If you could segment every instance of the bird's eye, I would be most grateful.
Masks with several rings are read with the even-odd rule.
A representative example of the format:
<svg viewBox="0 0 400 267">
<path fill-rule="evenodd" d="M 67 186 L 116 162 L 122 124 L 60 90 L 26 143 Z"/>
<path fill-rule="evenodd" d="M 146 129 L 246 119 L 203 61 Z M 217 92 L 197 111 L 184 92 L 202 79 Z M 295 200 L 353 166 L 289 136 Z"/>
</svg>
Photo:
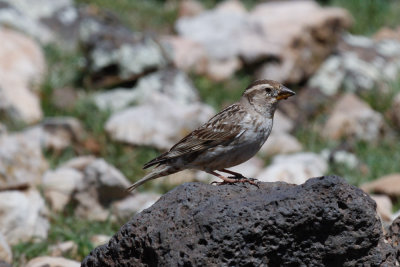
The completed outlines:
<svg viewBox="0 0 400 267">
<path fill-rule="evenodd" d="M 266 93 L 269 94 L 270 94 L 272 90 L 271 91 L 271 87 L 270 89 L 269 87 L 265 89 Z"/>
</svg>

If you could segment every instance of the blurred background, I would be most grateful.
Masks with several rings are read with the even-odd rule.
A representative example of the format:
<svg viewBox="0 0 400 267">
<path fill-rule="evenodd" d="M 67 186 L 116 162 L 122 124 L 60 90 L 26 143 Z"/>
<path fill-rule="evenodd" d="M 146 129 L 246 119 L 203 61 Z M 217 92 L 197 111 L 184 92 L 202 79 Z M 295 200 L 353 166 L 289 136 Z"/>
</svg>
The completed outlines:
<svg viewBox="0 0 400 267">
<path fill-rule="evenodd" d="M 146 184 L 133 194 L 128 194 L 124 189 L 144 175 L 143 164 L 157 156 L 224 107 L 238 100 L 244 89 L 255 79 L 271 79 L 279 81 L 297 92 L 296 96 L 282 102 L 276 115 L 272 134 L 256 157 L 232 169 L 263 181 L 282 181 L 299 184 L 304 183 L 308 178 L 330 174 L 340 175 L 350 183 L 368 192 L 378 204 L 378 211 L 385 226 L 400 213 L 400 2 L 395 0 L 260 1 L 176 0 L 57 0 L 0 0 L 0 265 L 23 266 L 30 262 L 50 263 L 52 258 L 36 258 L 42 256 L 64 257 L 64 266 L 74 266 L 95 247 L 106 242 L 131 216 L 154 203 L 164 193 L 183 182 L 194 181 L 209 182 L 213 179 L 204 173 L 187 171 Z M 61 264 L 61 258 L 52 259 Z"/>
</svg>

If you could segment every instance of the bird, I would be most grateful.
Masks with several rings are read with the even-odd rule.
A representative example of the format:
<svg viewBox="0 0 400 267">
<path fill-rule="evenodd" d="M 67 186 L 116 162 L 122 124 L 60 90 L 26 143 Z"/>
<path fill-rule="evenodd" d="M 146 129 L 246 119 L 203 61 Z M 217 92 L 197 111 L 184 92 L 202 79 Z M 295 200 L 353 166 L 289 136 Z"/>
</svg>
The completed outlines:
<svg viewBox="0 0 400 267">
<path fill-rule="evenodd" d="M 279 101 L 295 95 L 295 92 L 276 81 L 263 79 L 254 81 L 244 91 L 239 101 L 227 107 L 218 113 L 200 127 L 194 130 L 170 148 L 170 150 L 162 154 L 145 164 L 144 169 L 155 166 L 150 173 L 130 186 L 127 190 L 132 191 L 147 181 L 175 173 L 187 169 L 202 170 L 223 180 L 220 184 L 232 184 L 242 182 L 254 183 L 252 179 L 248 179 L 241 174 L 227 169 L 247 161 L 255 155 L 268 138 L 272 130 L 274 115 Z M 217 172 L 233 175 L 228 177 Z"/>
</svg>

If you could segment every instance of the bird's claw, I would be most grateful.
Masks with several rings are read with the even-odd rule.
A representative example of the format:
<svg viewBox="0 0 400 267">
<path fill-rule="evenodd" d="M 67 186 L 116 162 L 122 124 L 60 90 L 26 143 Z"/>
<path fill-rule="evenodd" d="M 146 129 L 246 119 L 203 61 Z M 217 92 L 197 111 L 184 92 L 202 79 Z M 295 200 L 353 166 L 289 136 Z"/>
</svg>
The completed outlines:
<svg viewBox="0 0 400 267">
<path fill-rule="evenodd" d="M 248 183 L 253 185 L 259 188 L 258 181 L 257 179 L 253 178 L 248 178 L 244 177 L 242 178 L 235 176 L 237 177 L 228 177 L 230 178 L 237 179 L 233 182 L 229 182 L 225 181 L 220 182 L 214 181 L 210 184 L 215 184 L 219 186 L 221 185 L 230 184 L 244 183 Z"/>
</svg>

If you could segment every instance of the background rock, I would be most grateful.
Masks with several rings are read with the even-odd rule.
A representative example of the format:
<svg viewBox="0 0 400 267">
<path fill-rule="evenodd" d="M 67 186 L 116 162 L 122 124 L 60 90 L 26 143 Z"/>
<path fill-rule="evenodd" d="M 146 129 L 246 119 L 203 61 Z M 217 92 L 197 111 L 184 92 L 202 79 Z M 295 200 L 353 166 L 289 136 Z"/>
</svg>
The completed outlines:
<svg viewBox="0 0 400 267">
<path fill-rule="evenodd" d="M 379 178 L 371 182 L 366 183 L 362 185 L 361 186 L 361 190 L 362 189 L 367 192 L 371 192 L 383 194 L 390 196 L 395 198 L 400 197 L 400 173 L 392 173 L 394 174 L 389 174 Z"/>
<path fill-rule="evenodd" d="M 77 43 L 79 18 L 79 14 L 73 3 L 73 0 L 61 0 L 57 1 L 47 0 L 40 0 L 36 5 L 32 5 L 31 1 L 27 0 L 0 0 L 0 24 L 13 27 L 35 38 L 43 44 L 56 43 L 59 47 L 67 49 L 75 48 Z"/>
<path fill-rule="evenodd" d="M 70 201 L 73 193 L 77 188 L 79 184 L 83 183 L 84 175 L 80 172 L 74 169 L 70 168 L 64 168 L 62 167 L 55 170 L 54 171 L 50 170 L 45 173 L 43 177 L 42 185 L 46 199 L 48 200 L 51 208 L 55 211 L 62 211 L 64 208 Z"/>
<path fill-rule="evenodd" d="M 270 182 L 281 181 L 289 183 L 299 184 L 303 183 L 310 177 L 321 176 L 325 174 L 328 169 L 328 165 L 325 159 L 321 156 L 317 154 L 309 152 L 303 152 L 290 155 L 279 155 L 274 157 L 271 164 L 262 171 L 256 178 L 264 182 Z"/>
<path fill-rule="evenodd" d="M 278 110 L 274 116 L 274 126 L 270 135 L 267 140 L 258 153 L 263 156 L 271 156 L 279 154 L 286 154 L 298 152 L 302 151 L 302 144 L 293 136 L 288 133 L 294 129 L 294 123 L 288 117 Z"/>
<path fill-rule="evenodd" d="M 73 200 L 77 202 L 77 206 L 75 210 L 75 214 L 83 218 L 102 221 L 108 219 L 109 213 L 106 209 L 113 201 L 120 200 L 128 196 L 128 192 L 125 189 L 129 187 L 130 183 L 120 171 L 102 159 L 97 159 L 85 166 L 82 172 L 84 177 L 78 185 L 72 196 Z"/>
<path fill-rule="evenodd" d="M 197 127 L 204 123 L 212 116 L 214 112 L 211 107 L 200 103 L 195 103 L 188 105 L 182 105 L 167 97 L 158 94 L 153 97 L 151 102 L 147 104 L 134 107 L 113 114 L 106 123 L 105 128 L 110 137 L 117 141 L 138 145 L 148 145 L 156 147 L 160 149 L 168 149 L 187 134 Z"/>
<path fill-rule="evenodd" d="M 111 208 L 112 212 L 117 218 L 128 219 L 135 214 L 140 212 L 145 209 L 149 208 L 151 206 L 160 198 L 161 194 L 151 193 L 135 193 L 135 194 L 124 199 L 113 203 Z"/>
<path fill-rule="evenodd" d="M 15 245 L 21 242 L 25 242 L 37 239 L 47 239 L 47 232 L 49 228 L 49 222 L 47 218 L 47 211 L 44 201 L 37 190 L 30 190 L 25 192 L 15 191 L 10 191 L 0 192 L 0 214 L 3 214 L 0 218 L 0 230 L 3 234 L 10 245 Z"/>
<path fill-rule="evenodd" d="M 326 94 L 331 95 L 338 93 L 341 88 L 349 92 L 356 92 L 372 90 L 376 88 L 387 91 L 388 83 L 395 81 L 400 77 L 400 41 L 391 40 L 375 41 L 367 37 L 361 36 L 345 35 L 338 48 L 338 52 L 328 58 L 314 76 L 310 79 L 309 84 L 312 87 L 316 87 Z"/>
<path fill-rule="evenodd" d="M 368 104 L 364 102 L 354 95 L 349 93 L 341 97 L 334 106 L 332 113 L 328 119 L 322 132 L 325 137 L 331 139 L 352 138 L 353 140 L 376 141 L 382 136 L 390 131 L 385 123 L 382 114 L 379 113 L 370 108 Z"/>
<path fill-rule="evenodd" d="M 133 32 L 121 24 L 117 18 L 103 12 L 98 12 L 95 16 L 91 15 L 89 10 L 85 16 L 81 19 L 80 30 L 80 37 L 81 43 L 84 48 L 87 65 L 88 77 L 87 81 L 90 85 L 98 87 L 110 87 L 127 82 L 132 82 L 143 75 L 166 66 L 169 61 L 166 56 L 162 48 L 155 39 L 148 35 L 137 32 Z"/>
<path fill-rule="evenodd" d="M 385 195 L 371 195 L 370 197 L 376 202 L 377 206 L 377 212 L 378 214 L 384 222 L 389 223 L 391 222 L 392 214 L 392 210 L 393 206 L 391 201 L 389 197 Z"/>
<path fill-rule="evenodd" d="M 73 117 L 53 117 L 44 119 L 39 125 L 29 128 L 24 131 L 25 138 L 30 141 L 38 143 L 44 149 L 51 149 L 59 152 L 64 149 L 83 140 L 83 139 L 86 134 L 79 120 Z"/>
<path fill-rule="evenodd" d="M 8 42 L 1 42 L 0 47 L 0 110 L 4 112 L 7 116 L 13 120 L 19 120 L 28 123 L 33 123 L 39 121 L 43 116 L 38 97 L 32 84 L 36 85 L 41 83 L 46 66 L 44 56 L 41 48 L 31 39 L 17 32 L 4 28 L 0 26 L 0 39 Z"/>
<path fill-rule="evenodd" d="M 50 256 L 55 257 L 60 257 L 64 254 L 67 254 L 71 256 L 75 256 L 77 254 L 78 246 L 76 243 L 70 240 L 71 241 L 68 241 L 56 244 L 49 247 L 50 255 Z"/>
<path fill-rule="evenodd" d="M 197 90 L 193 85 L 188 76 L 183 72 L 173 68 L 161 70 L 145 76 L 139 79 L 136 86 L 130 89 L 121 88 L 103 92 L 94 95 L 94 100 L 98 108 L 105 110 L 117 111 L 125 108 L 134 103 L 137 104 L 144 104 L 150 102 L 154 95 L 155 94 L 161 94 L 166 96 L 181 104 L 187 104 L 197 102 L 199 101 Z"/>
<path fill-rule="evenodd" d="M 26 267 L 44 267 L 42 266 L 51 267 L 79 267 L 80 263 L 76 261 L 60 257 L 56 257 L 42 256 L 43 257 L 38 257 L 33 259 L 27 263 Z"/>
<path fill-rule="evenodd" d="M 279 2 L 262 3 L 254 7 L 252 11 L 248 13 L 239 0 L 223 3 L 213 10 L 203 12 L 196 16 L 179 18 L 175 26 L 179 35 L 204 46 L 210 61 L 231 62 L 240 58 L 248 65 L 264 63 L 257 73 L 259 78 L 271 77 L 282 82 L 291 83 L 301 82 L 316 71 L 320 64 L 333 50 L 339 38 L 342 29 L 349 27 L 351 20 L 349 14 L 342 9 L 334 8 L 322 8 L 313 1 Z M 236 64 L 230 71 L 218 76 L 219 79 L 228 78 L 241 66 Z M 209 76 L 213 75 L 213 71 L 206 71 Z M 303 68 L 307 64 L 307 69 Z"/>
<path fill-rule="evenodd" d="M 110 239 L 112 237 L 105 235 L 98 234 L 100 235 L 95 235 L 90 238 L 90 241 L 93 245 L 95 247 L 106 244 Z"/>
<path fill-rule="evenodd" d="M 12 260 L 13 258 L 11 249 L 6 240 L 3 234 L 0 231 L 0 267 L 1 265 L 1 261 L 4 261 L 8 263 L 12 263 Z"/>
<path fill-rule="evenodd" d="M 40 182 L 43 172 L 48 169 L 48 164 L 43 155 L 40 144 L 31 140 L 23 133 L 17 133 L 9 135 L 0 135 L 0 188 L 1 190 L 20 188 L 38 184 Z"/>
<path fill-rule="evenodd" d="M 323 177 L 309 180 L 303 185 L 297 186 L 280 183 L 261 183 L 259 188 L 252 185 L 233 185 L 217 186 L 190 183 L 181 186 L 163 196 L 155 205 L 132 218 L 107 244 L 97 248 L 82 262 L 82 266 L 115 266 L 126 264 L 139 266 L 156 265 L 174 266 L 179 265 L 233 265 L 237 266 L 270 264 L 274 266 L 285 265 L 331 266 L 380 265 L 395 265 L 395 250 L 390 244 L 385 244 L 380 222 L 375 213 L 375 204 L 367 195 L 357 188 L 349 185 L 337 177 Z"/>
</svg>

